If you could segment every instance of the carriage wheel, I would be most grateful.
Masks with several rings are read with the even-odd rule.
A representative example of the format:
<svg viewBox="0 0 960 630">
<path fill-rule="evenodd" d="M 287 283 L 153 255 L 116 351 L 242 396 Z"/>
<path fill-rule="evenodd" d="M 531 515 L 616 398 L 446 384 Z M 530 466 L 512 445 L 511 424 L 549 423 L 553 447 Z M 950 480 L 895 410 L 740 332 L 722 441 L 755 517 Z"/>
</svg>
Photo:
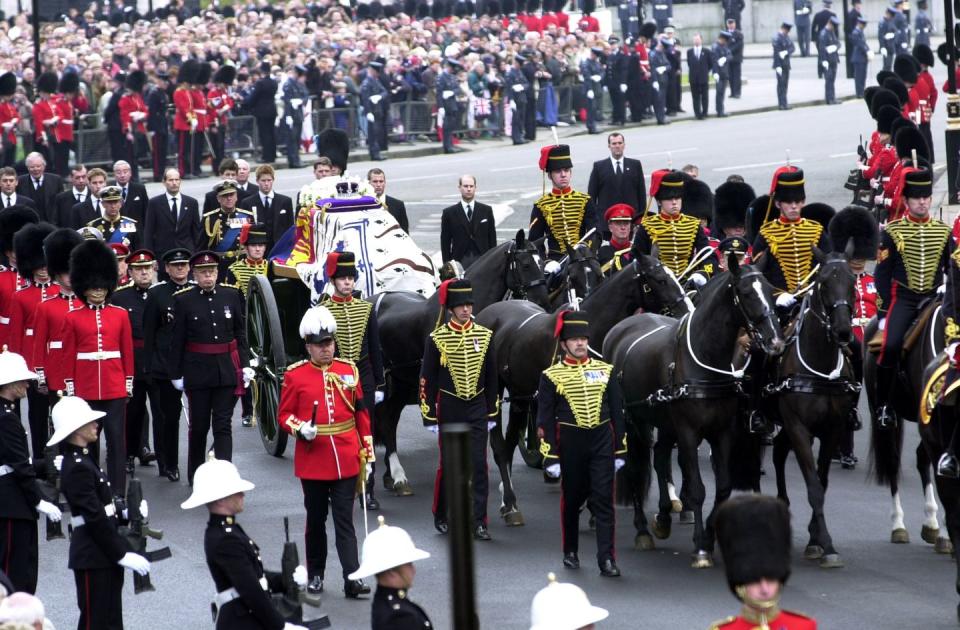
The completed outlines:
<svg viewBox="0 0 960 630">
<path fill-rule="evenodd" d="M 527 466 L 534 468 L 543 468 L 543 459 L 539 449 L 539 439 L 537 435 L 536 418 L 535 406 L 531 404 L 526 408 L 526 422 L 523 423 L 518 440 L 519 451 L 523 460 Z"/>
<path fill-rule="evenodd" d="M 252 384 L 254 420 L 258 426 L 264 447 L 269 454 L 279 457 L 285 452 L 288 434 L 279 428 L 278 411 L 282 377 L 287 362 L 278 308 L 269 280 L 263 276 L 253 276 L 250 280 L 247 298 L 247 335 L 251 358 L 256 360 L 256 374 Z"/>
</svg>

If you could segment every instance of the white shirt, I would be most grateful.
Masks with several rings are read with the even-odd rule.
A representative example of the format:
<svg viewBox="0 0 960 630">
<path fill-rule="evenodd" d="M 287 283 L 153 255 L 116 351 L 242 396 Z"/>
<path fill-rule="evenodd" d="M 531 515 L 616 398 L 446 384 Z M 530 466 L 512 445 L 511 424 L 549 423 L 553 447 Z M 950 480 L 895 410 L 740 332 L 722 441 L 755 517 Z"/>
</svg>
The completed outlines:
<svg viewBox="0 0 960 630">
<path fill-rule="evenodd" d="M 183 204 L 182 199 L 180 195 L 172 196 L 167 193 L 167 206 L 168 210 L 172 211 L 174 200 L 177 205 L 177 214 L 176 218 L 178 221 L 181 210 L 183 209 Z"/>
<path fill-rule="evenodd" d="M 461 200 L 462 209 L 467 217 L 468 221 L 472 219 L 468 211 L 468 206 L 470 206 L 475 213 L 476 209 L 476 202 L 474 201 L 469 202 Z"/>
<path fill-rule="evenodd" d="M 621 157 L 620 159 L 616 159 L 612 157 L 610 159 L 614 173 L 616 173 L 618 162 L 620 165 L 621 172 L 624 172 L 626 170 L 623 163 L 625 158 Z"/>
<path fill-rule="evenodd" d="M 2 202 L 2 207 L 12 206 L 17 204 L 17 195 L 15 192 L 9 195 L 4 194 L 0 195 L 0 202 Z"/>
<path fill-rule="evenodd" d="M 263 206 L 267 206 L 267 200 L 269 200 L 272 208 L 274 194 L 271 190 L 271 193 L 264 195 L 260 192 L 261 202 Z"/>
<path fill-rule="evenodd" d="M 695 58 L 699 59 L 701 54 L 701 47 L 694 47 Z"/>
<path fill-rule="evenodd" d="M 87 189 L 81 190 L 75 189 L 77 188 L 72 188 L 72 192 L 73 196 L 77 201 L 77 203 L 82 203 L 86 198 L 88 194 Z"/>
</svg>

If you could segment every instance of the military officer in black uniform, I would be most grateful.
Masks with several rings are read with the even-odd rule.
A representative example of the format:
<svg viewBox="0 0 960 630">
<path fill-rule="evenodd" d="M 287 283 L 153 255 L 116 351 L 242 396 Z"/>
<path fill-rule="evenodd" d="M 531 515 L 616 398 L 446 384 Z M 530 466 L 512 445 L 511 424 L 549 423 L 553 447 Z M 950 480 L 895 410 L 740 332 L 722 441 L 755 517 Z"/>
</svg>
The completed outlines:
<svg viewBox="0 0 960 630">
<path fill-rule="evenodd" d="M 78 628 L 122 628 L 122 592 L 124 577 L 123 568 L 129 568 L 142 576 L 150 571 L 150 562 L 141 555 L 132 552 L 129 543 L 118 531 L 118 523 L 124 519 L 125 507 L 114 504 L 114 491 L 88 448 L 98 440 L 98 420 L 105 416 L 104 412 L 92 410 L 85 400 L 69 396 L 61 399 L 52 410 L 54 433 L 48 443 L 48 447 L 65 442 L 62 451 L 61 486 L 72 515 L 70 523 L 72 529 L 68 567 L 74 571 L 79 611 Z M 144 500 L 139 507 L 142 514 L 147 515 L 147 506 Z"/>
<path fill-rule="evenodd" d="M 174 318 L 174 294 L 191 285 L 189 280 L 191 251 L 183 248 L 168 250 L 162 257 L 168 279 L 153 286 L 148 290 L 144 308 L 143 325 L 145 361 L 155 432 L 154 446 L 157 457 L 159 475 L 175 482 L 179 481 L 180 475 L 178 464 L 180 416 L 182 412 L 182 393 L 176 390 L 172 382 L 175 377 L 170 361 Z"/>
<path fill-rule="evenodd" d="M 87 223 L 87 227 L 93 228 L 100 232 L 107 245 L 122 244 L 132 251 L 138 248 L 140 240 L 137 219 L 121 215 L 122 202 L 122 190 L 118 185 L 104 187 L 100 192 L 101 216 Z"/>
<path fill-rule="evenodd" d="M 790 109 L 787 96 L 791 66 L 791 56 L 795 51 L 795 46 L 789 34 L 793 24 L 783 21 L 778 32 L 772 40 L 773 54 L 773 66 L 777 79 L 777 87 L 778 109 L 783 110 Z"/>
<path fill-rule="evenodd" d="M 214 581 L 217 592 L 213 603 L 215 626 L 218 630 L 306 630 L 303 626 L 285 622 L 284 618 L 272 605 L 270 593 L 280 593 L 284 591 L 282 574 L 264 570 L 259 548 L 238 523 L 236 517 L 244 508 L 244 494 L 255 488 L 254 484 L 241 478 L 235 466 L 229 461 L 210 459 L 196 470 L 195 484 L 191 496 L 181 504 L 181 509 L 191 509 L 205 504 L 210 514 L 204 538 L 204 550 L 208 568 Z M 294 570 L 292 577 L 301 588 L 307 585 L 307 570 L 301 565 Z"/>
<path fill-rule="evenodd" d="M 839 61 L 839 39 L 836 32 L 840 24 L 839 17 L 832 16 L 826 24 L 820 31 L 818 37 L 818 58 L 825 84 L 825 104 L 840 104 L 836 97 L 835 86 Z"/>
<path fill-rule="evenodd" d="M 252 210 L 237 208 L 238 194 L 238 186 L 235 180 L 226 180 L 216 185 L 213 189 L 220 207 L 203 215 L 201 239 L 206 248 L 216 253 L 221 259 L 221 274 L 225 275 L 227 268 L 243 254 L 243 246 L 240 241 L 240 235 L 244 225 L 255 222 L 255 216 Z"/>
<path fill-rule="evenodd" d="M 741 98 L 742 84 L 742 68 L 744 57 L 744 35 L 737 21 L 729 18 L 726 22 L 727 32 L 731 34 L 728 44 L 731 54 L 730 60 L 728 64 L 729 72 L 730 96 L 736 99 Z"/>
<path fill-rule="evenodd" d="M 528 142 L 524 138 L 524 131 L 523 122 L 525 118 L 526 107 L 533 106 L 527 102 L 526 91 L 529 87 L 529 83 L 521 68 L 526 59 L 521 53 L 514 54 L 512 65 L 505 75 L 504 84 L 504 92 L 509 101 L 509 107 L 512 112 L 511 125 L 511 138 L 515 146 Z"/>
<path fill-rule="evenodd" d="M 730 77 L 730 63 L 733 57 L 729 45 L 733 35 L 727 31 L 721 31 L 711 49 L 711 54 L 713 66 L 712 71 L 716 83 L 715 96 L 715 109 L 718 117 L 727 117 L 724 105 L 727 87 Z"/>
<path fill-rule="evenodd" d="M 212 425 L 214 451 L 218 459 L 230 460 L 232 456 L 232 438 L 231 417 L 238 397 L 253 376 L 253 369 L 248 367 L 249 359 L 247 349 L 243 298 L 238 289 L 216 283 L 221 259 L 214 251 L 200 251 L 190 261 L 196 283 L 177 292 L 174 296 L 174 324 L 169 358 L 174 388 L 187 392 L 189 404 L 188 480 L 192 482 L 195 470 L 204 461 L 207 448 L 207 434 Z"/>
<path fill-rule="evenodd" d="M 462 68 L 460 62 L 452 58 L 447 58 L 444 62 L 444 70 L 437 79 L 436 93 L 437 97 L 438 117 L 442 115 L 442 132 L 444 153 L 452 153 L 460 151 L 453 146 L 453 134 L 459 130 L 461 111 L 461 105 L 457 97 L 461 94 L 460 84 L 457 74 Z"/>
<path fill-rule="evenodd" d="M 381 143 L 389 109 L 389 93 L 381 81 L 380 76 L 384 67 L 382 62 L 375 60 L 368 63 L 366 76 L 360 86 L 360 97 L 367 124 L 367 143 L 370 159 L 374 161 L 383 161 Z"/>
<path fill-rule="evenodd" d="M 618 577 L 620 572 L 615 562 L 614 535 L 615 518 L 613 500 L 614 474 L 623 465 L 627 447 L 620 386 L 616 377 L 612 377 L 612 365 L 589 357 L 589 323 L 584 312 L 564 311 L 558 317 L 555 335 L 564 354 L 563 360 L 543 372 L 538 389 L 538 414 L 537 423 L 546 474 L 554 478 L 562 476 L 562 508 L 563 564 L 570 569 L 580 568 L 578 554 L 580 509 L 586 501 L 596 521 L 597 557 L 601 576 Z"/>
<path fill-rule="evenodd" d="M 628 87 L 627 66 L 628 58 L 620 49 L 620 41 L 618 37 L 612 36 L 608 39 L 611 49 L 606 59 L 604 79 L 604 84 L 607 88 L 612 106 L 611 124 L 623 126 L 626 122 L 626 104 Z"/>
<path fill-rule="evenodd" d="M 605 53 L 601 47 L 591 47 L 590 52 L 590 57 L 581 62 L 580 73 L 583 78 L 582 86 L 586 110 L 586 125 L 588 132 L 592 134 L 599 133 L 596 124 L 600 117 L 602 93 L 602 81 L 605 70 L 602 61 Z"/>
<path fill-rule="evenodd" d="M 27 436 L 17 412 L 18 401 L 26 396 L 28 383 L 37 379 L 37 374 L 29 370 L 22 356 L 12 352 L 2 352 L 0 356 L 0 533 L 0 568 L 12 581 L 17 591 L 35 593 L 38 579 L 38 535 L 37 524 L 38 512 L 47 515 L 52 521 L 60 521 L 61 513 L 57 506 L 43 499 L 29 454 Z"/>
<path fill-rule="evenodd" d="M 572 247 L 592 229 L 599 227 L 596 207 L 588 194 L 573 190 L 570 186 L 573 164 L 569 145 L 555 145 L 542 148 L 539 163 L 540 169 L 544 171 L 552 184 L 552 190 L 541 197 L 534 203 L 530 219 L 529 239 L 534 240 L 546 236 L 547 257 L 555 261 L 566 255 L 568 247 Z"/>
<path fill-rule="evenodd" d="M 164 72 L 156 72 L 155 77 L 157 82 L 149 87 L 145 98 L 148 111 L 146 122 L 147 134 L 152 138 L 151 145 L 151 160 L 154 182 L 162 182 L 167 165 L 167 156 L 169 144 L 169 132 L 168 109 L 170 105 L 170 100 L 167 90 L 169 83 L 169 75 Z"/>
<path fill-rule="evenodd" d="M 471 425 L 471 445 L 473 501 L 474 537 L 479 540 L 490 540 L 487 524 L 488 475 L 486 462 L 487 436 L 499 409 L 497 368 L 491 343 L 492 331 L 473 322 L 473 298 L 471 282 L 466 279 L 446 280 L 439 288 L 440 305 L 452 313 L 450 322 L 434 330 L 426 344 L 420 376 L 420 406 L 425 426 L 438 433 L 439 423 L 464 422 Z M 448 527 L 441 455 L 434 491 L 433 511 L 435 528 L 442 533 L 447 533 Z"/>
</svg>

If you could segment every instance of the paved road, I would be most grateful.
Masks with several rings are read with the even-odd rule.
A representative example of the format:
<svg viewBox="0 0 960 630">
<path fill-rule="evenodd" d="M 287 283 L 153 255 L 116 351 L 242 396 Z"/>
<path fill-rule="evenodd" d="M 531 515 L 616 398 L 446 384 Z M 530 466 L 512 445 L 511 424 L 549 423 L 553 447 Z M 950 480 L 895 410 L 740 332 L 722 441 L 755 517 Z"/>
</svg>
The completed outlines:
<svg viewBox="0 0 960 630">
<path fill-rule="evenodd" d="M 515 480 L 527 526 L 508 530 L 497 518 L 491 521 L 492 542 L 476 546 L 478 599 L 482 627 L 527 628 L 530 599 L 552 570 L 584 587 L 596 604 L 609 608 L 612 615 L 602 628 L 704 627 L 737 608 L 719 568 L 699 571 L 690 570 L 691 527 L 675 526 L 672 538 L 659 542 L 656 552 L 632 551 L 631 512 L 618 509 L 618 560 L 624 575 L 619 581 L 600 578 L 591 561 L 594 544 L 584 522 L 581 571 L 565 572 L 560 565 L 559 489 L 543 485 L 540 473 L 526 468 L 517 457 Z M 797 557 L 784 605 L 819 617 L 822 627 L 955 628 L 954 564 L 919 540 L 922 500 L 912 463 L 907 460 L 904 503 L 913 544 L 894 546 L 889 543 L 889 495 L 867 479 L 865 463 L 853 472 L 833 469 L 826 514 L 837 547 L 848 567 L 825 572 Z M 627 135 L 628 155 L 642 158 L 646 172 L 669 165 L 698 164 L 703 179 L 715 187 L 731 174 L 740 173 L 761 193 L 769 184 L 771 172 L 789 156 L 807 172 L 808 199 L 842 206 L 849 198 L 841 186 L 852 163 L 857 135 L 872 130 L 862 103 L 838 106 L 810 108 L 630 130 Z M 479 150 L 465 154 L 386 161 L 390 193 L 407 201 L 414 238 L 429 252 L 438 249 L 439 209 L 456 201 L 456 175 L 466 172 L 479 177 L 479 199 L 496 204 L 500 234 L 506 236 L 525 224 L 532 200 L 541 193 L 542 179 L 536 168 L 538 144 L 519 147 L 478 144 Z M 212 585 L 201 554 L 205 513 L 180 511 L 179 504 L 189 493 L 186 485 L 157 480 L 154 469 L 139 469 L 155 526 L 163 528 L 175 558 L 156 564 L 153 579 L 158 591 L 134 597 L 130 585 L 125 592 L 126 627 L 158 629 L 206 628 Z M 408 499 L 380 494 L 387 521 L 408 528 L 417 543 L 434 555 L 420 564 L 413 597 L 427 608 L 438 628 L 450 628 L 447 541 L 434 532 L 429 511 L 437 446 L 434 437 L 422 429 L 416 410 L 408 406 L 401 425 L 400 451 L 416 494 Z M 293 476 L 291 457 L 275 458 L 265 455 L 256 430 L 243 428 L 235 421 L 235 463 L 259 487 L 250 493 L 241 523 L 260 544 L 268 568 L 278 568 L 282 541 L 282 515 L 291 515 L 302 555 L 303 508 L 299 485 Z M 57 627 L 70 628 L 76 620 L 74 579 L 66 569 L 66 542 L 41 543 L 41 576 L 39 593 Z M 369 623 L 369 603 L 346 601 L 340 593 L 338 562 L 334 553 L 328 561 L 326 608 L 336 628 L 363 628 Z M 591 161 L 606 156 L 603 136 L 569 138 L 575 162 L 575 187 L 585 189 Z M 788 480 L 794 501 L 795 549 L 803 548 L 809 509 L 803 498 L 803 485 L 791 457 Z M 280 171 L 279 188 L 288 193 L 310 178 L 309 172 Z M 866 431 L 857 436 L 859 458 L 866 463 Z M 206 189 L 211 181 L 190 181 L 187 192 Z M 353 162 L 351 172 L 364 173 L 369 163 Z M 905 452 L 911 452 L 917 438 L 911 430 Z M 708 472 L 707 449 L 701 449 L 701 467 Z M 763 490 L 774 492 L 773 479 L 766 477 Z M 360 533 L 363 529 L 361 511 L 354 516 Z M 499 482 L 491 460 L 492 489 Z M 490 496 L 491 514 L 496 514 L 497 498 Z"/>
</svg>

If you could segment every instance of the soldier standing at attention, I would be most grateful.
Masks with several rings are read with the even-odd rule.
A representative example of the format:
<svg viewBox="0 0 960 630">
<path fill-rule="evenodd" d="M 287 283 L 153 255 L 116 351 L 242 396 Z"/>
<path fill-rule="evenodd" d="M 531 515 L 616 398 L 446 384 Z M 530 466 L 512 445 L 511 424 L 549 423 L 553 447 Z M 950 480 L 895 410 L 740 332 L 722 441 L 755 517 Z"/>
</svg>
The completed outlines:
<svg viewBox="0 0 960 630">
<path fill-rule="evenodd" d="M 790 109 L 787 97 L 791 65 L 790 56 L 795 52 L 795 47 L 789 35 L 792 25 L 787 22 L 783 22 L 779 31 L 772 40 L 773 50 L 773 67 L 777 76 L 777 86 L 778 108 L 782 110 Z"/>
<path fill-rule="evenodd" d="M 851 58 L 851 64 L 853 68 L 854 77 L 855 93 L 858 98 L 862 98 L 864 94 L 867 72 L 867 68 L 869 61 L 873 56 L 873 52 L 866 40 L 865 31 L 867 21 L 864 17 L 859 17 L 854 28 L 849 37 L 850 45 L 848 52 Z"/>
<path fill-rule="evenodd" d="M 918 45 L 930 46 L 930 34 L 933 30 L 933 24 L 927 12 L 928 6 L 927 0 L 918 0 L 917 5 L 917 11 L 914 20 L 914 29 L 916 34 L 915 39 L 915 46 Z"/>
<path fill-rule="evenodd" d="M 0 211 L 0 252 L 7 262 L 7 266 L 0 270 L 0 346 L 9 344 L 12 333 L 10 326 L 15 294 L 22 288 L 29 286 L 30 279 L 22 276 L 18 271 L 18 266 L 14 244 L 15 234 L 25 225 L 38 223 L 39 219 L 34 209 L 23 206 L 8 207 Z M 20 338 L 22 331 L 16 331 L 16 338 Z"/>
<path fill-rule="evenodd" d="M 596 125 L 599 115 L 601 106 L 600 101 L 602 97 L 602 82 L 604 71 L 602 60 L 604 52 L 602 47 L 591 47 L 590 52 L 590 57 L 581 63 L 580 72 L 583 77 L 583 88 L 586 101 L 586 126 L 589 133 L 594 134 L 599 133 Z"/>
<path fill-rule="evenodd" d="M 205 106 L 202 102 L 195 102 L 192 87 L 199 69 L 199 63 L 193 59 L 186 59 L 177 74 L 178 84 L 173 93 L 172 99 L 175 109 L 173 127 L 177 135 L 177 168 L 183 179 L 192 179 L 194 171 L 194 144 L 202 142 L 202 138 L 198 138 L 199 121 L 197 111 Z"/>
<path fill-rule="evenodd" d="M 613 501 L 614 475 L 624 464 L 627 446 L 622 411 L 622 397 L 618 380 L 611 377 L 612 365 L 589 357 L 589 323 L 584 312 L 563 311 L 558 315 L 555 335 L 564 354 L 563 359 L 543 372 L 538 390 L 538 431 L 546 474 L 554 478 L 561 477 L 562 496 L 561 507 L 564 567 L 578 570 L 580 509 L 586 501 L 596 521 L 597 559 L 601 575 L 605 577 L 617 577 L 621 574 L 615 562 L 614 537 L 615 516 Z"/>
<path fill-rule="evenodd" d="M 492 331 L 473 322 L 473 296 L 470 281 L 466 279 L 444 281 L 439 288 L 439 303 L 453 315 L 448 322 L 434 330 L 426 344 L 420 376 L 420 405 L 425 427 L 439 434 L 439 423 L 469 423 L 471 431 L 471 445 L 474 533 L 474 539 L 487 541 L 491 539 L 487 527 L 488 472 L 486 455 L 488 432 L 494 425 L 499 408 L 496 361 L 491 343 Z M 448 531 L 447 507 L 443 479 L 443 457 L 441 440 L 441 455 L 435 483 L 433 507 L 435 529 L 444 534 Z"/>
<path fill-rule="evenodd" d="M 129 163 L 132 171 L 132 181 L 140 181 L 139 174 L 140 148 L 146 145 L 146 121 L 148 114 L 148 109 L 142 94 L 147 80 L 146 74 L 139 69 L 129 74 L 126 81 L 127 90 L 120 99 L 118 105 L 121 127 L 124 136 L 125 158 Z M 145 140 L 142 144 L 138 140 Z"/>
<path fill-rule="evenodd" d="M 235 66 L 229 65 L 222 65 L 213 76 L 214 87 L 207 92 L 205 98 L 208 109 L 209 135 L 213 149 L 212 154 L 212 163 L 219 166 L 225 158 L 225 141 L 229 114 L 235 106 L 235 101 L 230 91 L 236 77 L 237 71 Z"/>
<path fill-rule="evenodd" d="M 711 55 L 713 66 L 712 70 L 716 84 L 715 95 L 715 107 L 717 117 L 726 117 L 724 103 L 730 75 L 730 62 L 733 58 L 729 47 L 729 43 L 733 35 L 727 31 L 721 31 L 711 50 Z"/>
<path fill-rule="evenodd" d="M 148 111 L 148 116 L 146 122 L 147 133 L 152 139 L 151 146 L 152 158 L 151 162 L 154 182 L 162 182 L 164 173 L 167 167 L 167 148 L 169 144 L 169 126 L 167 111 L 170 103 L 167 89 L 169 82 L 169 75 L 164 72 L 157 72 L 155 76 L 157 82 L 148 89 L 145 99 Z"/>
<path fill-rule="evenodd" d="M 649 54 L 649 64 L 651 72 L 652 103 L 656 120 L 658 125 L 671 124 L 666 118 L 666 110 L 667 94 L 670 84 L 671 64 L 665 49 L 664 36 L 659 36 L 656 40 L 654 47 Z"/>
<path fill-rule="evenodd" d="M 504 89 L 506 97 L 509 98 L 511 114 L 511 138 L 514 145 L 525 144 L 523 123 L 525 116 L 526 108 L 533 105 L 527 104 L 526 93 L 529 83 L 521 69 L 522 64 L 526 62 L 526 58 L 518 52 L 514 56 L 510 69 L 506 72 Z"/>
<path fill-rule="evenodd" d="M 897 29 L 894 21 L 895 9 L 888 6 L 885 10 L 883 18 L 878 24 L 878 38 L 880 47 L 880 51 L 883 58 L 883 70 L 890 71 L 895 57 L 897 54 Z"/>
<path fill-rule="evenodd" d="M 458 60 L 447 57 L 444 61 L 444 68 L 437 80 L 436 91 L 437 96 L 438 118 L 442 118 L 442 124 L 437 124 L 442 130 L 444 154 L 455 153 L 461 151 L 453 147 L 453 140 L 454 134 L 459 128 L 461 112 L 461 106 L 457 97 L 461 94 L 460 82 L 456 74 L 464 68 Z"/>
<path fill-rule="evenodd" d="M 541 197 L 534 203 L 530 219 L 529 239 L 534 240 L 546 236 L 547 258 L 556 261 L 566 255 L 568 247 L 572 247 L 589 231 L 599 225 L 595 206 L 588 194 L 573 190 L 570 186 L 573 164 L 569 145 L 555 145 L 541 148 L 539 164 L 540 169 L 545 172 L 552 184 L 552 190 Z"/>
<path fill-rule="evenodd" d="M 742 90 L 742 68 L 744 56 L 744 35 L 738 24 L 738 22 L 732 19 L 727 19 L 726 24 L 727 32 L 731 34 L 728 43 L 731 54 L 731 56 L 728 66 L 729 70 L 730 98 L 740 99 Z"/>
<path fill-rule="evenodd" d="M 237 209 L 238 195 L 237 183 L 232 180 L 225 180 L 216 185 L 213 189 L 220 207 L 204 214 L 202 222 L 202 232 L 201 239 L 206 241 L 206 247 L 216 253 L 221 260 L 221 271 L 223 272 L 243 254 L 243 246 L 238 239 L 245 224 L 255 223 L 255 215 L 251 210 Z"/>
<path fill-rule="evenodd" d="M 835 13 L 831 10 L 832 0 L 822 0 L 823 8 L 815 14 L 812 23 L 811 33 L 813 42 L 817 48 L 818 60 L 822 52 L 820 42 L 820 34 L 829 22 L 831 17 L 836 17 Z M 818 66 L 818 78 L 823 77 L 823 68 Z"/>
<path fill-rule="evenodd" d="M 837 29 L 840 23 L 839 18 L 833 15 L 818 34 L 818 57 L 825 84 L 825 104 L 840 104 L 840 101 L 836 98 L 835 87 L 837 72 L 839 64 L 839 40 L 837 36 Z"/>
<path fill-rule="evenodd" d="M 810 35 L 811 24 L 812 4 L 811 0 L 793 0 L 798 42 L 800 49 L 801 57 L 805 57 L 809 56 Z"/>
<path fill-rule="evenodd" d="M 654 0 L 653 5 L 653 17 L 659 32 L 663 32 L 671 23 L 673 15 L 673 4 L 672 0 Z"/>
<path fill-rule="evenodd" d="M 389 97 L 387 90 L 381 81 L 380 76 L 384 66 L 380 61 L 375 60 L 368 63 L 366 75 L 360 87 L 360 96 L 367 123 L 367 145 L 371 161 L 382 161 L 381 149 L 380 142 L 383 135 L 386 118 L 384 106 L 390 103 L 383 100 Z"/>
</svg>

